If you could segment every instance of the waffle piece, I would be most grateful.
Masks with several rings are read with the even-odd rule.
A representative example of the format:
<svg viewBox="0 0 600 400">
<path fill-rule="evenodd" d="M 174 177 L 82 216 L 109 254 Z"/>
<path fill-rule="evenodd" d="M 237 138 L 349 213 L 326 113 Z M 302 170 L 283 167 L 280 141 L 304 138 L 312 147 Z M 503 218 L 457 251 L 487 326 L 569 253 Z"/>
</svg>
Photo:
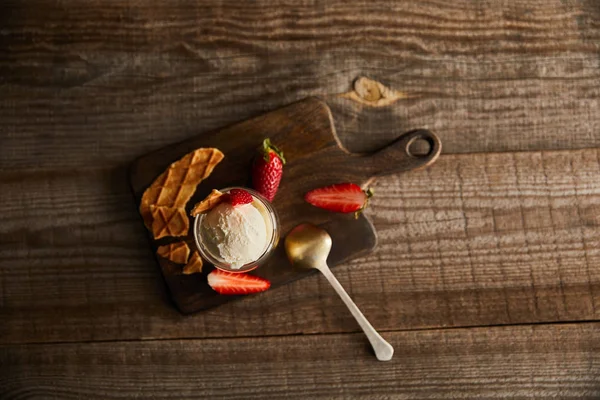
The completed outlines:
<svg viewBox="0 0 600 400">
<path fill-rule="evenodd" d="M 150 209 L 152 220 L 151 230 L 155 239 L 159 239 L 167 236 L 178 237 L 187 235 L 189 228 L 189 221 L 184 208 L 178 208 L 164 207 L 151 205 Z"/>
<path fill-rule="evenodd" d="M 157 255 L 161 257 L 171 261 L 177 264 L 187 264 L 190 253 L 190 249 L 187 243 L 183 241 L 179 242 L 171 243 L 167 245 L 159 246 L 157 250 Z"/>
<path fill-rule="evenodd" d="M 213 189 L 211 193 L 203 200 L 195 205 L 190 214 L 193 217 L 201 213 L 209 210 L 213 208 L 225 200 L 227 196 L 223 193 L 218 190 Z"/>
<path fill-rule="evenodd" d="M 155 180 L 148 189 L 144 192 L 140 205 L 140 212 L 147 228 L 152 230 L 156 240 L 158 238 L 157 233 L 153 228 L 154 222 L 152 206 L 163 207 L 175 209 L 184 209 L 186 204 L 192 196 L 196 189 L 197 185 L 211 174 L 215 166 L 222 160 L 224 156 L 222 152 L 215 148 L 201 148 L 187 154 L 179 160 L 173 163 L 160 175 Z M 184 212 L 184 217 L 187 219 Z"/>
<path fill-rule="evenodd" d="M 190 275 L 188 274 L 200 273 L 202 272 L 203 262 L 202 258 L 200 256 L 197 251 L 194 251 L 191 256 L 188 262 L 183 269 L 183 274 Z"/>
</svg>

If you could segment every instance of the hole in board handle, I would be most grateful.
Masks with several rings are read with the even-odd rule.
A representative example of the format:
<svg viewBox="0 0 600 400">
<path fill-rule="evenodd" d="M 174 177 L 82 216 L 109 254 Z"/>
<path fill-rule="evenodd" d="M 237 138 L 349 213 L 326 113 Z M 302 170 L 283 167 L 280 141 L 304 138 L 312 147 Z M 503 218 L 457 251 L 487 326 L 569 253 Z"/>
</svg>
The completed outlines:
<svg viewBox="0 0 600 400">
<path fill-rule="evenodd" d="M 433 150 L 434 143 L 431 138 L 426 137 L 422 136 L 418 136 L 411 139 L 408 143 L 406 149 L 408 155 L 412 157 L 421 158 L 429 156 Z"/>
</svg>

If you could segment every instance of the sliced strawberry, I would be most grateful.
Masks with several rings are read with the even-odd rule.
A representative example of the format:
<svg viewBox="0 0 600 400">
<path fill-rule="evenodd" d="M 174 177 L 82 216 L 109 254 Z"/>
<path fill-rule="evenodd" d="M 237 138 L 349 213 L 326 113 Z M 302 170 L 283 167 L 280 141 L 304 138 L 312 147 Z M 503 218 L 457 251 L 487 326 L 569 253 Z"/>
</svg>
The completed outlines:
<svg viewBox="0 0 600 400">
<path fill-rule="evenodd" d="M 248 192 L 242 189 L 231 189 L 229 192 L 229 201 L 234 207 L 240 205 L 252 203 L 253 199 L 252 195 Z"/>
<path fill-rule="evenodd" d="M 254 189 L 271 201 L 273 200 L 278 189 L 281 179 L 283 171 L 283 166 L 286 162 L 282 151 L 272 144 L 269 139 L 265 139 L 262 146 L 259 150 L 259 154 L 256 158 L 253 164 L 252 175 L 252 181 Z"/>
<path fill-rule="evenodd" d="M 354 212 L 358 213 L 366 207 L 368 200 L 373 194 L 371 190 L 364 191 L 357 185 L 353 183 L 342 183 L 316 189 L 306 193 L 305 200 L 314 206 L 335 212 L 347 213 Z"/>
<path fill-rule="evenodd" d="M 265 291 L 270 288 L 271 283 L 266 279 L 243 273 L 233 273 L 227 272 L 217 269 L 216 269 L 207 275 L 208 284 L 212 287 L 211 288 L 220 294 L 227 295 L 243 295 Z"/>
</svg>

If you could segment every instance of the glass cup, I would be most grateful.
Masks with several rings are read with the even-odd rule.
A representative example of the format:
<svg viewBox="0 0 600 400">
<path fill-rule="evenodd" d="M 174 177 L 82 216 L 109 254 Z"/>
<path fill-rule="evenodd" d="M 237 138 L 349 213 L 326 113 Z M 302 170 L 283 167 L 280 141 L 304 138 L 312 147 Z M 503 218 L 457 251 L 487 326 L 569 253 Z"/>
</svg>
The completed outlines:
<svg viewBox="0 0 600 400">
<path fill-rule="evenodd" d="M 252 204 L 260 213 L 264 219 L 267 230 L 267 246 L 261 254 L 256 260 L 249 262 L 238 268 L 232 268 L 231 264 L 222 259 L 218 253 L 217 255 L 211 245 L 206 241 L 202 232 L 202 224 L 206 216 L 210 211 L 205 212 L 198 215 L 194 218 L 193 231 L 194 239 L 197 247 L 202 257 L 211 263 L 217 268 L 224 271 L 235 273 L 241 273 L 253 270 L 266 261 L 276 248 L 280 237 L 280 229 L 278 216 L 270 202 L 257 192 L 251 189 L 243 187 L 231 187 L 220 190 L 223 193 L 227 193 L 233 189 L 241 189 L 250 193 L 254 199 Z"/>
</svg>

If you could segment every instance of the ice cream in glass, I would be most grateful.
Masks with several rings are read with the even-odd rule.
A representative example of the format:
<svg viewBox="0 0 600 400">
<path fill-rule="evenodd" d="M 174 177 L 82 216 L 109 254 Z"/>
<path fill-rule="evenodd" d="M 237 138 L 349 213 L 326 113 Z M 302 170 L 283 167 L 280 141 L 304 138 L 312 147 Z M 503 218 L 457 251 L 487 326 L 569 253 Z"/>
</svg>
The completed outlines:
<svg viewBox="0 0 600 400">
<path fill-rule="evenodd" d="M 220 191 L 227 195 L 232 189 L 243 189 L 252 196 L 252 203 L 233 205 L 228 201 L 221 202 L 212 208 L 196 216 L 193 227 L 195 241 L 200 252 L 205 259 L 220 269 L 231 272 L 246 272 L 256 268 L 270 255 L 275 248 L 279 239 L 279 223 L 277 215 L 271 204 L 262 196 L 251 189 L 231 187 Z"/>
</svg>

